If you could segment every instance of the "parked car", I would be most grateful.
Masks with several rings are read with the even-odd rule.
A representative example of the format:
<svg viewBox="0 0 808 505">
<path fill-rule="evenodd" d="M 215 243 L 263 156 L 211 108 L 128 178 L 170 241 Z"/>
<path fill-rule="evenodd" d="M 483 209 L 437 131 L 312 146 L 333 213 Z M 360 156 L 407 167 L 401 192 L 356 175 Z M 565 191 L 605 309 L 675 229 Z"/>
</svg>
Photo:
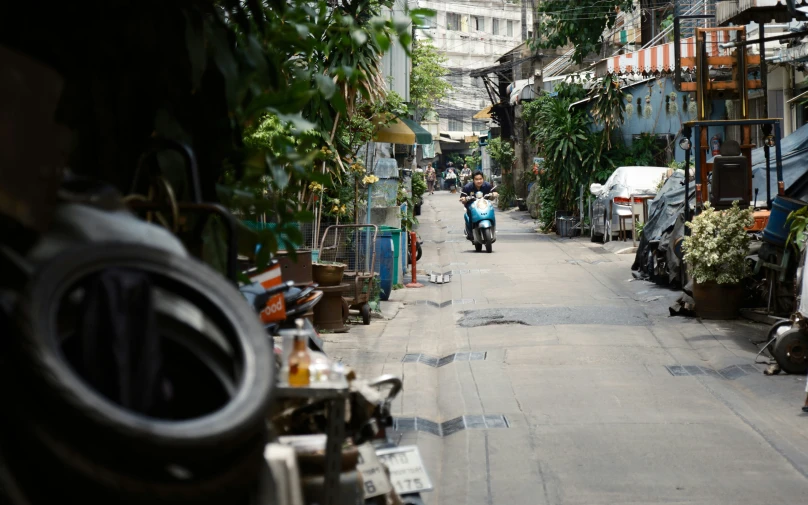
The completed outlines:
<svg viewBox="0 0 808 505">
<path fill-rule="evenodd" d="M 604 185 L 593 183 L 590 187 L 590 191 L 596 198 L 590 210 L 590 215 L 592 226 L 592 241 L 610 241 L 619 230 L 618 213 L 621 209 L 631 213 L 630 196 L 638 194 L 655 194 L 657 186 L 669 169 L 669 167 L 627 166 L 617 168 Z"/>
</svg>

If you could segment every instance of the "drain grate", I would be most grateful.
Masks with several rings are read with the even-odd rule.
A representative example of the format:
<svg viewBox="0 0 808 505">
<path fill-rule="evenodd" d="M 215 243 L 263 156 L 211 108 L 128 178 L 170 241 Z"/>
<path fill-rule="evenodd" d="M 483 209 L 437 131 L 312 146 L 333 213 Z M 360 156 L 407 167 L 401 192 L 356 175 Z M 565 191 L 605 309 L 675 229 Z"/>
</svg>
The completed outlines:
<svg viewBox="0 0 808 505">
<path fill-rule="evenodd" d="M 476 361 L 485 360 L 487 357 L 487 352 L 458 352 L 440 358 L 423 354 L 406 354 L 402 359 L 402 363 L 421 363 L 435 368 L 444 366 L 453 362 L 472 361 Z"/>
<path fill-rule="evenodd" d="M 393 419 L 393 427 L 395 431 L 403 432 L 406 431 L 417 431 L 430 433 L 438 436 L 445 437 L 466 429 L 494 429 L 509 428 L 510 424 L 505 415 L 494 415 L 488 414 L 486 415 L 464 415 L 445 422 L 439 423 L 426 419 L 418 417 L 397 417 Z"/>
<path fill-rule="evenodd" d="M 437 308 L 444 308 L 448 306 L 453 305 L 476 304 L 475 299 L 457 299 L 453 300 L 449 300 L 442 302 L 436 302 L 428 300 L 417 300 L 408 302 L 405 304 L 410 305 L 422 306 L 424 305 L 431 306 Z"/>
<path fill-rule="evenodd" d="M 674 365 L 665 367 L 672 375 L 677 377 L 690 376 L 708 376 L 721 379 L 731 380 L 735 380 L 746 375 L 759 373 L 758 369 L 752 365 L 732 365 L 719 370 L 707 367 L 699 366 L 688 366 Z"/>
</svg>

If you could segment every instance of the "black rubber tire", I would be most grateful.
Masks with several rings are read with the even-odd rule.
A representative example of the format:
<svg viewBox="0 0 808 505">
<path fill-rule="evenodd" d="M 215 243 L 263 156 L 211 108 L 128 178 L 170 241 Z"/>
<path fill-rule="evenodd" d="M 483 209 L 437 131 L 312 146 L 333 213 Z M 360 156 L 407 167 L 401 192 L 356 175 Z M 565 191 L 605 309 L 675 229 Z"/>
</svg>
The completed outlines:
<svg viewBox="0 0 808 505">
<path fill-rule="evenodd" d="M 774 345 L 774 350 L 773 354 L 775 359 L 782 370 L 790 374 L 800 375 L 808 373 L 808 336 L 795 328 L 780 335 Z"/>
<path fill-rule="evenodd" d="M 481 252 L 482 250 L 483 245 L 478 243 L 474 243 L 475 251 L 477 252 Z"/>
<path fill-rule="evenodd" d="M 83 450 L 54 435 L 42 425 L 32 423 L 24 427 L 13 455 L 17 456 L 23 484 L 32 494 L 45 494 L 40 499 L 58 497 L 70 502 L 70 498 L 91 504 L 98 503 L 215 505 L 221 503 L 238 503 L 239 497 L 246 496 L 257 481 L 264 462 L 263 454 L 266 437 L 260 437 L 245 445 L 238 457 L 220 461 L 215 471 L 189 478 L 172 477 L 167 469 L 140 467 L 136 461 L 122 461 L 116 465 L 94 460 Z M 49 475 L 48 486 L 41 487 L 37 485 L 37 474 Z"/>
<path fill-rule="evenodd" d="M 789 320 L 784 320 L 773 324 L 767 333 L 767 338 L 766 343 L 770 342 L 774 337 L 784 333 L 791 329 L 794 323 Z M 771 357 L 776 359 L 775 352 L 775 347 L 777 342 L 776 341 L 767 347 L 767 351 Z"/>
<path fill-rule="evenodd" d="M 423 253 L 421 244 L 418 242 L 416 242 L 416 261 L 420 261 L 422 257 L 422 253 Z"/>
<path fill-rule="evenodd" d="M 481 237 L 484 243 L 485 247 L 487 253 L 491 253 L 493 245 L 493 239 L 491 229 L 485 228 L 481 230 Z"/>
<path fill-rule="evenodd" d="M 361 306 L 360 311 L 362 318 L 362 320 L 364 325 L 370 325 L 371 319 L 371 311 L 369 303 L 365 303 Z"/>
<path fill-rule="evenodd" d="M 600 234 L 601 235 L 596 234 L 593 232 L 589 240 L 593 243 L 603 243 L 604 241 L 604 235 Z"/>
<path fill-rule="evenodd" d="M 17 335 L 13 347 L 14 371 L 26 385 L 32 406 L 65 440 L 93 440 L 96 447 L 119 453 L 137 454 L 152 460 L 166 459 L 177 462 L 212 462 L 241 449 L 241 444 L 254 438 L 266 429 L 265 418 L 274 383 L 274 367 L 268 366 L 273 355 L 256 315 L 235 288 L 220 275 L 194 259 L 174 256 L 145 246 L 115 243 L 95 244 L 64 252 L 42 268 L 32 280 L 20 300 L 16 314 Z M 101 396 L 77 375 L 60 351 L 55 325 L 55 313 L 63 296 L 83 278 L 110 267 L 131 269 L 150 273 L 155 283 L 191 301 L 222 329 L 241 362 L 237 374 L 237 394 L 223 408 L 199 418 L 181 421 L 151 419 L 128 411 Z"/>
</svg>

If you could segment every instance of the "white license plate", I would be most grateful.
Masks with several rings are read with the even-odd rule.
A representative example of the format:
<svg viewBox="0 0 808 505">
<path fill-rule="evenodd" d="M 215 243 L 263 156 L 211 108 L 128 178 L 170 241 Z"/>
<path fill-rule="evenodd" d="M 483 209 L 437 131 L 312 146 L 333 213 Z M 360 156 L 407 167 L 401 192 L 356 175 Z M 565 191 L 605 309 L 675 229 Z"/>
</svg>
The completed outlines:
<svg viewBox="0 0 808 505">
<path fill-rule="evenodd" d="M 417 446 L 403 446 L 389 449 L 381 449 L 376 452 L 378 459 L 387 466 L 390 471 L 390 481 L 399 495 L 433 490 L 432 484 L 425 468 Z"/>
</svg>

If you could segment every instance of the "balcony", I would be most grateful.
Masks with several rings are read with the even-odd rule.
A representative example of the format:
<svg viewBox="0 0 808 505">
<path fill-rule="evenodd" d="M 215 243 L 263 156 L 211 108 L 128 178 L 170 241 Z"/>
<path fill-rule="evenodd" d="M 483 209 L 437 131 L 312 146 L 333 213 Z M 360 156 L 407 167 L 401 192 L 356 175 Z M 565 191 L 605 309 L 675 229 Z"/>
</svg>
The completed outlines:
<svg viewBox="0 0 808 505">
<path fill-rule="evenodd" d="M 729 24 L 742 25 L 760 21 L 766 23 L 772 22 L 783 23 L 790 22 L 795 16 L 788 9 L 786 0 L 725 0 L 716 3 L 716 22 L 718 26 L 724 26 Z M 808 7 L 808 0 L 795 0 L 796 7 Z M 804 19 L 803 15 L 798 19 Z"/>
</svg>

